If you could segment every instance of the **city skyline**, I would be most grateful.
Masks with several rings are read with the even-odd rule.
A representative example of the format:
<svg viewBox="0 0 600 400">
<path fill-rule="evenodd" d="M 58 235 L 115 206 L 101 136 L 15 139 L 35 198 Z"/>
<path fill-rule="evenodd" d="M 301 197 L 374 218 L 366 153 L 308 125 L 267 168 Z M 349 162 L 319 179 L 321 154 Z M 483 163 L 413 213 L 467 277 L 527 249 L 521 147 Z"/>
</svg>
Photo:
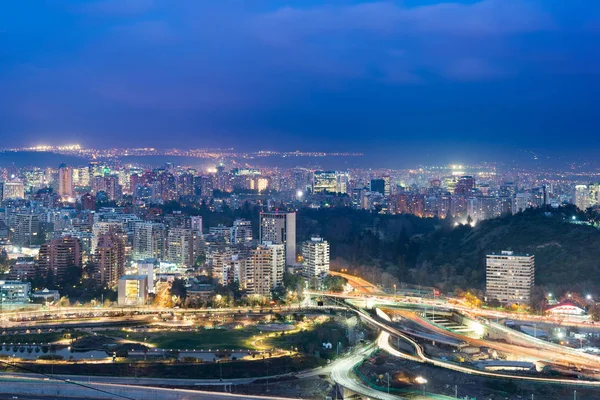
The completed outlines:
<svg viewBox="0 0 600 400">
<path fill-rule="evenodd" d="M 567 6 L 561 1 L 484 0 L 480 1 L 342 1 L 246 2 L 226 1 L 215 3 L 149 0 L 98 1 L 46 3 L 33 10 L 23 4 L 11 4 L 0 18 L 0 36 L 6 44 L 2 52 L 0 132 L 8 147 L 76 141 L 90 147 L 138 146 L 171 147 L 225 147 L 282 150 L 362 152 L 390 158 L 400 153 L 414 163 L 453 153 L 456 159 L 505 157 L 502 151 L 536 151 L 553 156 L 593 158 L 593 150 L 581 144 L 593 140 L 598 120 L 591 102 L 600 85 L 595 71 L 600 60 L 597 49 L 599 6 L 589 1 Z"/>
</svg>

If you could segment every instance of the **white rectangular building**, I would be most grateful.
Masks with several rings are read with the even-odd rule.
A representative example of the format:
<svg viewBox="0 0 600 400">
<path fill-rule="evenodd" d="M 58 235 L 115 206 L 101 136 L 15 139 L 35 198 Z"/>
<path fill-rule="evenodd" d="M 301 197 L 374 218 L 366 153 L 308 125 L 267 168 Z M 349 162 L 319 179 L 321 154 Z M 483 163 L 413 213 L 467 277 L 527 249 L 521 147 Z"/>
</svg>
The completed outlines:
<svg viewBox="0 0 600 400">
<path fill-rule="evenodd" d="M 534 284 L 534 280 L 535 262 L 534 255 L 524 254 L 516 254 L 511 251 L 503 251 L 499 254 L 492 253 L 486 256 L 486 295 L 488 299 L 495 299 L 499 301 L 503 304 L 528 304 L 530 300 L 532 288 Z"/>
<path fill-rule="evenodd" d="M 140 306 L 145 305 L 148 297 L 147 279 L 146 275 L 125 275 L 118 280 L 118 306 Z"/>
<path fill-rule="evenodd" d="M 328 242 L 319 237 L 312 237 L 311 240 L 303 242 L 302 246 L 303 268 L 303 275 L 309 279 L 322 277 L 329 273 L 330 261 L 330 247 Z"/>
<path fill-rule="evenodd" d="M 285 247 L 285 255 L 286 265 L 294 265 L 296 262 L 296 212 L 275 212 L 273 213 L 261 213 L 260 218 L 260 244 L 283 244 Z"/>
</svg>

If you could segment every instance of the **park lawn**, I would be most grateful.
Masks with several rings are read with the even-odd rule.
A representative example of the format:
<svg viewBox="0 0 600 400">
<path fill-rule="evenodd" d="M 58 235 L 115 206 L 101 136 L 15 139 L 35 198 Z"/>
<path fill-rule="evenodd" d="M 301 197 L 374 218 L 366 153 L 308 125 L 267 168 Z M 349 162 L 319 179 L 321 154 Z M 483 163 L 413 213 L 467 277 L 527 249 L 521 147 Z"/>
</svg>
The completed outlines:
<svg viewBox="0 0 600 400">
<path fill-rule="evenodd" d="M 344 347 L 348 344 L 345 335 L 345 327 L 334 321 L 330 321 L 310 326 L 303 330 L 292 333 L 288 333 L 273 335 L 265 339 L 265 343 L 274 348 L 279 348 L 285 350 L 298 347 L 298 351 L 303 351 L 309 353 L 322 347 L 322 342 L 330 342 L 334 345 L 339 341 Z"/>
<path fill-rule="evenodd" d="M 50 333 L 46 333 L 14 334 L 4 334 L 0 335 L 0 343 L 51 343 L 63 339 L 64 332 L 52 332 Z"/>
<path fill-rule="evenodd" d="M 240 329 L 214 329 L 185 332 L 171 331 L 145 332 L 109 331 L 97 332 L 106 335 L 139 342 L 147 342 L 148 344 L 158 348 L 183 350 L 190 349 L 248 349 L 252 350 L 256 349 L 252 344 L 252 336 L 259 334 L 258 330 L 252 327 Z"/>
</svg>

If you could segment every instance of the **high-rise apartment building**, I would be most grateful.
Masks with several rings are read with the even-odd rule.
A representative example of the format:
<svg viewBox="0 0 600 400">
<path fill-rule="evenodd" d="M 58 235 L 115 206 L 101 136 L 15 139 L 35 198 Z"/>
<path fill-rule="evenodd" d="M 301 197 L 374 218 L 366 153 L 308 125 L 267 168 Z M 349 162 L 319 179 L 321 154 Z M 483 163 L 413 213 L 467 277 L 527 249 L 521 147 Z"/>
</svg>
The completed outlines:
<svg viewBox="0 0 600 400">
<path fill-rule="evenodd" d="M 454 194 L 461 195 L 469 195 L 475 187 L 475 181 L 474 177 L 470 176 L 461 176 L 458 180 L 454 189 Z"/>
<path fill-rule="evenodd" d="M 260 243 L 265 244 L 281 244 L 285 245 L 286 265 L 294 265 L 296 262 L 296 212 L 272 212 L 270 213 L 261 213 L 260 218 L 261 223 L 260 228 Z"/>
<path fill-rule="evenodd" d="M 241 244 L 248 243 L 252 242 L 253 238 L 251 221 L 246 220 L 242 219 L 234 220 L 233 226 L 231 229 L 231 238 L 230 242 L 234 244 Z"/>
<path fill-rule="evenodd" d="M 528 304 L 530 300 L 531 292 L 534 282 L 534 276 L 535 262 L 534 255 L 524 254 L 516 254 L 511 251 L 503 251 L 499 254 L 492 253 L 486 256 L 486 296 L 490 299 L 495 299 L 499 301 L 503 304 Z"/>
<path fill-rule="evenodd" d="M 227 246 L 222 246 L 216 247 L 211 249 L 211 251 L 207 252 L 206 259 L 213 278 L 217 279 L 217 282 L 222 285 L 226 285 L 230 283 L 234 280 L 234 272 L 231 268 L 234 254 L 231 248 Z"/>
<path fill-rule="evenodd" d="M 111 287 L 117 286 L 119 278 L 124 274 L 125 266 L 125 242 L 122 232 L 112 230 L 107 233 L 100 235 L 97 244 L 94 255 L 94 262 L 96 266 L 94 277 L 97 283 Z"/>
<path fill-rule="evenodd" d="M 189 267 L 194 264 L 194 235 L 191 229 L 183 228 L 172 228 L 168 230 L 167 249 L 167 261 L 175 263 L 182 266 Z"/>
<path fill-rule="evenodd" d="M 308 279 L 319 278 L 329 273 L 330 261 L 330 247 L 328 242 L 319 237 L 312 237 L 311 239 L 302 243 L 303 273 Z"/>
<path fill-rule="evenodd" d="M 40 223 L 38 214 L 28 213 L 18 213 L 15 217 L 14 230 L 12 238 L 12 243 L 19 246 L 30 246 L 37 240 L 40 229 Z"/>
<path fill-rule="evenodd" d="M 124 231 L 124 226 L 122 222 L 110 221 L 101 221 L 99 222 L 95 222 L 92 227 L 92 237 L 91 241 L 90 248 L 91 253 L 95 253 L 96 248 L 100 237 L 101 236 L 112 231 Z"/>
<path fill-rule="evenodd" d="M 64 278 L 68 267 L 72 266 L 82 269 L 82 246 L 79 239 L 71 236 L 65 236 L 41 245 L 38 260 L 39 269 L 44 273 L 52 272 L 57 282 L 61 282 Z"/>
<path fill-rule="evenodd" d="M 166 232 L 164 224 L 151 222 L 139 222 L 134 225 L 133 248 L 133 258 L 138 260 L 151 258 L 155 258 L 160 260 L 164 259 L 166 243 Z"/>
<path fill-rule="evenodd" d="M 246 289 L 248 293 L 266 297 L 270 297 L 271 291 L 281 285 L 283 280 L 283 272 L 285 265 L 285 250 L 283 245 L 262 245 L 250 250 L 249 255 L 245 262 L 243 277 L 240 286 Z"/>
<path fill-rule="evenodd" d="M 203 232 L 203 221 L 202 216 L 191 216 L 190 219 L 190 224 L 192 231 L 201 236 Z"/>
<path fill-rule="evenodd" d="M 573 199 L 573 204 L 575 204 L 577 208 L 583 211 L 590 207 L 589 189 L 587 185 L 576 185 L 574 190 Z"/>
</svg>

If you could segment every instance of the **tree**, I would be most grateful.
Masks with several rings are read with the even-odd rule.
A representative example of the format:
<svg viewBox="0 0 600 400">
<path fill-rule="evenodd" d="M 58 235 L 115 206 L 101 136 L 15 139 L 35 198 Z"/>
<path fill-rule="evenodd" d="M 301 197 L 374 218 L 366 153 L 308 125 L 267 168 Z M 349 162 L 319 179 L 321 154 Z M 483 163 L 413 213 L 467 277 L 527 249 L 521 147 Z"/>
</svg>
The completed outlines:
<svg viewBox="0 0 600 400">
<path fill-rule="evenodd" d="M 187 289 L 185 280 L 177 278 L 172 282 L 170 290 L 170 294 L 173 296 L 178 296 L 181 300 L 185 300 L 187 296 Z"/>
<path fill-rule="evenodd" d="M 348 282 L 347 279 L 344 278 L 340 276 L 329 275 L 327 276 L 326 276 L 323 282 L 324 287 L 328 290 L 334 292 L 342 292 Z"/>
<path fill-rule="evenodd" d="M 45 280 L 45 287 L 49 289 L 55 289 L 55 277 L 54 273 L 52 269 L 51 269 L 47 272 Z"/>
</svg>

